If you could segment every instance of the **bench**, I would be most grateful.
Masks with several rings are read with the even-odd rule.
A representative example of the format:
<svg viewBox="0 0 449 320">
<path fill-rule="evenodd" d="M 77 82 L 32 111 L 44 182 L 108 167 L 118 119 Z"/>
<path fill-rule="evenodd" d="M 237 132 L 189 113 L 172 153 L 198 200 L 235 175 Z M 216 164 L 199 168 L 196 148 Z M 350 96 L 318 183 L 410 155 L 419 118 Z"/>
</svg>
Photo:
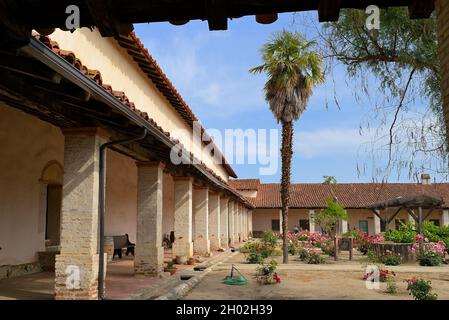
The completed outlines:
<svg viewBox="0 0 449 320">
<path fill-rule="evenodd" d="M 134 257 L 134 252 L 135 244 L 130 242 L 128 234 L 124 234 L 126 235 L 113 236 L 114 247 L 113 258 L 117 255 L 121 260 L 122 256 L 122 249 L 126 249 L 126 255 L 132 254 Z"/>
</svg>

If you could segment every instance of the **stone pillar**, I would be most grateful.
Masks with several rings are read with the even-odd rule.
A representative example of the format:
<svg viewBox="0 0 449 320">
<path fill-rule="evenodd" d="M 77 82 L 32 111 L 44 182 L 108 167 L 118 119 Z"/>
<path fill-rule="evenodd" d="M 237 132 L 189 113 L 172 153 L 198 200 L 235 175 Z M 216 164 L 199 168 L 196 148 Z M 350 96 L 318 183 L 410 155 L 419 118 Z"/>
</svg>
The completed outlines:
<svg viewBox="0 0 449 320">
<path fill-rule="evenodd" d="M 61 218 L 61 239 L 60 243 L 61 249 L 60 254 L 56 256 L 55 271 L 55 299 L 98 299 L 98 268 L 99 264 L 98 243 L 99 168 L 99 147 L 107 140 L 99 135 L 101 131 L 95 129 L 72 129 L 63 131 L 65 136 L 64 159 L 64 173 Z"/>
<path fill-rule="evenodd" d="M 134 270 L 136 275 L 157 276 L 161 274 L 163 270 L 164 251 L 162 245 L 162 216 L 163 194 L 163 173 L 164 165 L 159 162 L 138 162 L 137 211 L 137 224 L 136 243 L 134 263 Z"/>
<path fill-rule="evenodd" d="M 253 235 L 253 210 L 249 210 L 248 215 L 249 232 L 249 235 L 252 239 Z"/>
<path fill-rule="evenodd" d="M 192 228 L 193 224 L 192 223 L 193 219 L 192 215 L 193 201 L 193 193 L 192 178 L 188 177 L 174 177 L 174 230 L 175 240 L 172 247 L 173 257 L 180 256 L 184 256 L 188 258 L 193 256 Z"/>
<path fill-rule="evenodd" d="M 441 220 L 441 225 L 444 226 L 449 226 L 449 210 L 443 210 Z"/>
<path fill-rule="evenodd" d="M 374 222 L 374 234 L 378 234 L 381 233 L 381 221 L 379 217 L 375 214 L 373 212 Z M 377 210 L 376 211 L 379 215 L 379 210 Z"/>
<path fill-rule="evenodd" d="M 236 202 L 234 202 L 234 242 L 237 243 L 239 242 L 239 212 L 238 203 Z"/>
<path fill-rule="evenodd" d="M 247 240 L 248 238 L 248 219 L 247 215 L 248 215 L 247 209 L 248 208 L 244 207 L 243 214 L 243 220 L 244 236 L 244 240 Z"/>
<path fill-rule="evenodd" d="M 221 246 L 221 221 L 220 212 L 221 214 L 220 205 L 220 195 L 216 193 L 209 193 L 209 228 L 210 250 L 218 250 Z"/>
<path fill-rule="evenodd" d="M 441 69 L 442 99 L 443 97 L 443 113 L 446 125 L 446 130 L 449 130 L 449 7 L 446 0 L 436 0 L 435 5 L 437 16 L 438 49 Z"/>
<path fill-rule="evenodd" d="M 314 219 L 315 211 L 313 210 L 309 210 L 309 232 L 311 233 L 315 233 L 316 231 L 315 227 L 315 223 Z"/>
<path fill-rule="evenodd" d="M 195 232 L 193 245 L 194 253 L 199 255 L 206 256 L 210 254 L 209 226 L 209 188 L 194 188 L 194 218 Z"/>
<path fill-rule="evenodd" d="M 229 240 L 228 238 L 229 243 L 231 246 L 234 245 L 235 241 L 235 216 L 234 211 L 235 208 L 234 203 L 233 201 L 229 201 L 228 206 L 228 210 L 229 220 L 228 228 L 229 230 L 228 234 Z"/>
<path fill-rule="evenodd" d="M 282 213 L 282 209 L 280 209 L 279 212 L 279 233 L 282 234 L 283 230 L 282 231 L 282 227 L 283 223 L 282 225 L 283 220 Z"/>
<path fill-rule="evenodd" d="M 222 196 L 221 198 L 220 196 L 220 229 L 221 247 L 226 248 L 228 248 L 229 234 L 228 236 L 229 220 L 229 210 L 228 206 L 229 202 L 229 199 Z"/>
</svg>

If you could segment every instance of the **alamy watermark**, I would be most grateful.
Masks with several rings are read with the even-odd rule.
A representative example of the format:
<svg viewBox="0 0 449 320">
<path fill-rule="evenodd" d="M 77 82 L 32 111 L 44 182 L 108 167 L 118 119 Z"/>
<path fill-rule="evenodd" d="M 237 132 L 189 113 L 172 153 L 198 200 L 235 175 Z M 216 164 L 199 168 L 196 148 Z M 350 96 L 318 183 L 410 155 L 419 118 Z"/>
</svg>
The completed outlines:
<svg viewBox="0 0 449 320">
<path fill-rule="evenodd" d="M 223 135 L 223 131 L 216 129 L 201 130 L 201 126 L 198 122 L 194 122 L 191 134 L 182 129 L 174 129 L 173 136 L 180 137 L 184 137 L 179 143 L 172 147 L 170 155 L 171 162 L 176 165 L 183 164 L 196 164 L 205 163 L 206 165 L 212 161 L 215 164 L 224 164 L 224 157 L 228 164 L 253 164 L 259 166 L 259 174 L 263 176 L 272 175 L 277 173 L 279 165 L 279 133 L 278 129 L 225 129 Z M 194 157 L 190 156 L 191 151 Z"/>
</svg>

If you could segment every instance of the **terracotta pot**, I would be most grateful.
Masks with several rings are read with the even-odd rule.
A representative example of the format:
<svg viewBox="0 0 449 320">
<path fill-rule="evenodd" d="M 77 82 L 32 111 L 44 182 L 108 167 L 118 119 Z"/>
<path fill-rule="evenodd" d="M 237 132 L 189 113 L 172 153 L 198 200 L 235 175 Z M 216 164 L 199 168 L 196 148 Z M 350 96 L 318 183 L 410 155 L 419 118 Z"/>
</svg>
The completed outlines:
<svg viewBox="0 0 449 320">
<path fill-rule="evenodd" d="M 185 264 L 187 261 L 187 257 L 185 256 L 176 256 L 176 263 L 179 264 Z"/>
<path fill-rule="evenodd" d="M 187 262 L 188 265 L 195 265 L 195 260 L 193 259 L 188 259 Z"/>
<path fill-rule="evenodd" d="M 175 268 L 169 268 L 171 269 L 167 268 L 164 268 L 164 272 L 168 272 L 172 275 L 176 273 L 177 269 Z"/>
</svg>

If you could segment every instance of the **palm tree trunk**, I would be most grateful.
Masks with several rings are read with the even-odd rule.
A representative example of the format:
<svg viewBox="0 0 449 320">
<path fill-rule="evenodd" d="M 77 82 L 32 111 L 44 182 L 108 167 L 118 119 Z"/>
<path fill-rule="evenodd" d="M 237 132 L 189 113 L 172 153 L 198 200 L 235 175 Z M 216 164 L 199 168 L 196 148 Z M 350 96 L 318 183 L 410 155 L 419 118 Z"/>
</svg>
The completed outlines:
<svg viewBox="0 0 449 320">
<path fill-rule="evenodd" d="M 281 190 L 282 218 L 282 229 L 281 229 L 283 241 L 283 263 L 288 264 L 288 240 L 287 242 L 288 224 L 289 194 L 290 183 L 291 169 L 291 162 L 293 150 L 292 148 L 293 132 L 293 126 L 292 122 L 288 122 L 282 121 L 282 145 L 281 149 L 282 165 Z"/>
</svg>

